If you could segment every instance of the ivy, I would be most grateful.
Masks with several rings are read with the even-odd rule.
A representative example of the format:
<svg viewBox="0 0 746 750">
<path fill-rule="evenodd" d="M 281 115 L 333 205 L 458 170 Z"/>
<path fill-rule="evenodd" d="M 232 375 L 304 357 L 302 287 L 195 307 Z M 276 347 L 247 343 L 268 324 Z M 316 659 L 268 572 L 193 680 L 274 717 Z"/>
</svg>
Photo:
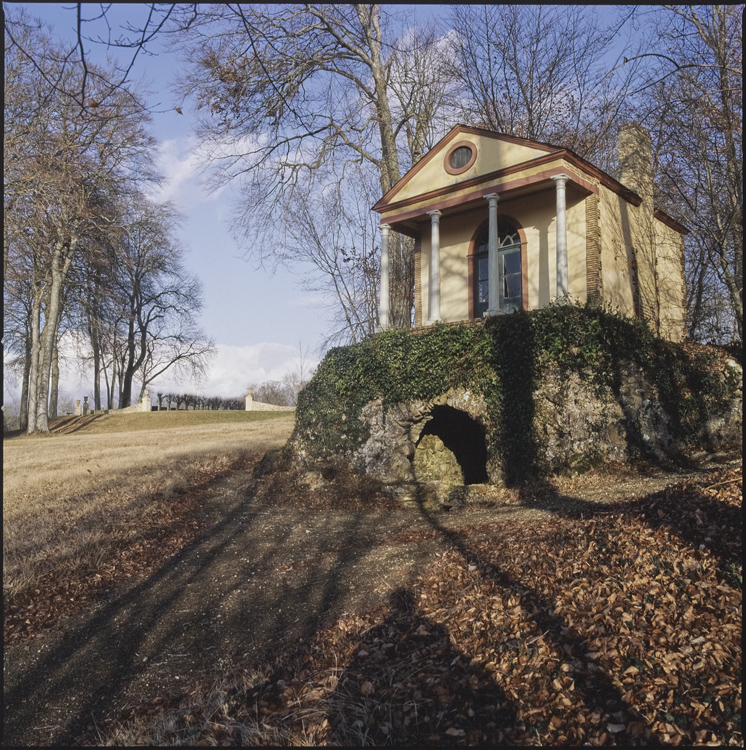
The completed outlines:
<svg viewBox="0 0 746 750">
<path fill-rule="evenodd" d="M 621 317 L 596 305 L 561 304 L 534 311 L 520 311 L 472 323 L 435 325 L 423 331 L 387 330 L 359 344 L 331 349 L 299 397 L 295 434 L 316 457 L 347 455 L 369 437 L 362 415 L 364 405 L 379 398 L 385 409 L 399 402 L 435 399 L 452 388 L 464 388 L 483 394 L 494 429 L 488 437 L 488 455 L 500 458 L 508 484 L 543 474 L 543 446 L 537 432 L 535 393 L 549 367 L 557 368 L 564 382 L 572 372 L 596 385 L 600 393 L 619 395 L 624 373 L 632 366 L 652 387 L 654 395 L 668 415 L 675 439 L 683 444 L 696 442 L 707 416 L 722 409 L 733 395 L 738 375 L 723 367 L 723 355 L 711 347 L 675 344 L 656 337 L 643 321 Z M 639 436 L 629 427 L 628 443 L 644 456 L 646 450 Z"/>
</svg>

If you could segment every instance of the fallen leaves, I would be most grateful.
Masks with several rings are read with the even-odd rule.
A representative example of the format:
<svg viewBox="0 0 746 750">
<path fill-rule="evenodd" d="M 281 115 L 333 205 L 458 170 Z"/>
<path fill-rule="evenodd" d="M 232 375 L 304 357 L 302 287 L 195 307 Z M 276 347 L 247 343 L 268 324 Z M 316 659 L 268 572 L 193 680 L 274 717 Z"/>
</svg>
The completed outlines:
<svg viewBox="0 0 746 750">
<path fill-rule="evenodd" d="M 474 536 L 471 529 L 444 529 L 433 518 L 433 532 L 449 540 L 450 546 L 411 588 L 394 590 L 388 605 L 363 614 L 351 614 L 278 659 L 260 682 L 245 689 L 226 679 L 221 690 L 233 693 L 220 710 L 206 709 L 206 688 L 170 714 L 173 742 L 201 744 L 261 744 L 262 738 L 275 744 L 416 744 L 420 743 L 554 745 L 741 744 L 741 486 L 739 469 L 709 474 L 699 486 L 692 481 L 586 519 L 557 516 L 550 521 L 512 524 L 509 537 L 500 522 Z M 159 744 L 135 712 L 129 723 L 148 744 Z M 183 716 L 200 715 L 190 726 Z"/>
</svg>

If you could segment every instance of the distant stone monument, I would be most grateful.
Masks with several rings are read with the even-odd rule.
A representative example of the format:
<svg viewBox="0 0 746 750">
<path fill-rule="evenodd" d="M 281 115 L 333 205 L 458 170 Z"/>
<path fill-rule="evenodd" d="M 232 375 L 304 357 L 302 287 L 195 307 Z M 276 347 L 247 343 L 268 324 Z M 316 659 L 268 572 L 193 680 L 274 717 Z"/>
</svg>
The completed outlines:
<svg viewBox="0 0 746 750">
<path fill-rule="evenodd" d="M 245 398 L 245 410 L 249 411 L 253 410 L 253 393 L 252 388 L 247 388 L 247 394 Z"/>
</svg>

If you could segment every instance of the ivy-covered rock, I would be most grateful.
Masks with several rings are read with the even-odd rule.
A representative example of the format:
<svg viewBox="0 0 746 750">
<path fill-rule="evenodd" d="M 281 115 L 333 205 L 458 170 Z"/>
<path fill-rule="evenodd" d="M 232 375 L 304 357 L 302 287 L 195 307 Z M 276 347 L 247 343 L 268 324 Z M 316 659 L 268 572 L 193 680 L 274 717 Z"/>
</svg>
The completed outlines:
<svg viewBox="0 0 746 750">
<path fill-rule="evenodd" d="M 565 470 L 580 470 L 605 461 L 637 458 L 658 462 L 677 460 L 694 451 L 718 451 L 741 446 L 742 367 L 720 349 L 692 344 L 677 344 L 655 337 L 642 321 L 626 319 L 594 306 L 556 305 L 532 312 L 521 311 L 471 323 L 441 324 L 415 331 L 387 330 L 360 344 L 331 350 L 299 397 L 295 430 L 288 445 L 289 459 L 308 468 L 326 464 L 345 464 L 390 484 L 416 482 L 415 453 L 425 436 L 434 435 L 451 455 L 438 462 L 428 461 L 427 477 L 436 480 L 434 466 L 443 465 L 449 483 L 454 483 L 453 458 L 460 466 L 466 485 L 487 482 L 508 485 Z"/>
</svg>

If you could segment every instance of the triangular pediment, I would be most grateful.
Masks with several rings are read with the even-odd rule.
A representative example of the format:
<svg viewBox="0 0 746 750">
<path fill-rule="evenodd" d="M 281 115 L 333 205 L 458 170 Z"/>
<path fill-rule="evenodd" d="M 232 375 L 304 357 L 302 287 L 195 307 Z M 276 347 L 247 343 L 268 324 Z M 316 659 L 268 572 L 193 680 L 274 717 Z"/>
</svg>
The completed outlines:
<svg viewBox="0 0 746 750">
<path fill-rule="evenodd" d="M 451 188 L 457 189 L 460 184 L 494 172 L 526 163 L 550 153 L 561 152 L 561 148 L 487 130 L 458 124 L 412 168 L 394 186 L 373 208 L 379 211 L 389 205 L 430 193 L 434 190 Z"/>
</svg>

